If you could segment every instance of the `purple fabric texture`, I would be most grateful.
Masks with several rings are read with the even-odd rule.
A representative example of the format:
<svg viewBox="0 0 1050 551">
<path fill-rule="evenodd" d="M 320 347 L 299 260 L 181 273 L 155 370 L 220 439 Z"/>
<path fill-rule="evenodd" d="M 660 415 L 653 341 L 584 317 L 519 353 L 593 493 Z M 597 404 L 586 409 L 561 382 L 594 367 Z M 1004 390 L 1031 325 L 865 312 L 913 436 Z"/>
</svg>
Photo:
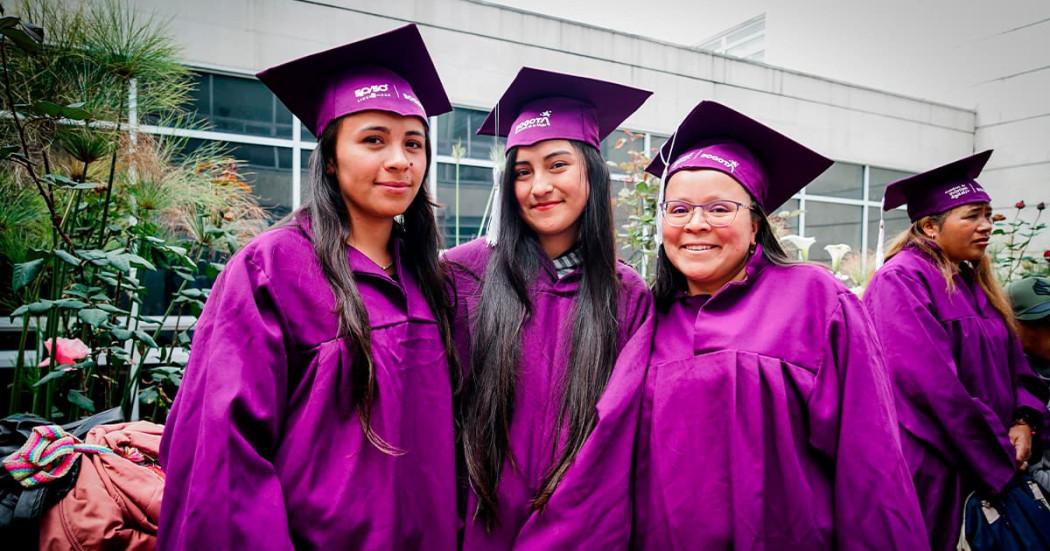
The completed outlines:
<svg viewBox="0 0 1050 551">
<path fill-rule="evenodd" d="M 559 139 L 579 140 L 600 149 L 600 142 L 610 134 L 645 102 L 652 92 L 615 83 L 567 74 L 524 67 L 519 72 L 477 131 L 478 135 L 493 135 L 507 138 L 506 150 L 518 146 L 529 146 L 544 140 Z"/>
<path fill-rule="evenodd" d="M 533 512 L 530 503 L 544 477 L 563 447 L 553 441 L 561 397 L 560 382 L 567 368 L 574 300 L 580 286 L 580 270 L 557 280 L 552 262 L 546 260 L 530 289 L 533 311 L 522 331 L 522 358 L 516 390 L 514 415 L 509 432 L 510 447 L 518 465 L 517 471 L 506 462 L 498 490 L 500 524 L 490 533 L 469 518 L 477 505 L 473 493 L 468 494 L 464 550 L 544 549 L 613 549 L 626 547 L 631 529 L 630 483 L 633 451 L 644 376 L 652 339 L 652 299 L 642 279 L 627 264 L 617 264 L 621 285 L 618 315 L 620 321 L 619 354 L 608 384 L 597 406 L 598 422 L 542 513 Z M 481 238 L 446 252 L 445 261 L 452 271 L 456 302 L 455 335 L 460 356 L 467 367 L 470 356 L 470 327 L 481 294 L 481 280 L 492 251 Z"/>
<path fill-rule="evenodd" d="M 161 448 L 161 462 L 167 474 L 159 531 L 159 548 L 169 550 L 232 549 L 270 550 L 311 549 L 455 549 L 461 522 L 457 515 L 452 401 L 447 361 L 435 319 L 416 282 L 395 253 L 397 281 L 353 248 L 348 259 L 369 315 L 377 384 L 371 422 L 376 433 L 404 454 L 385 455 L 365 439 L 350 391 L 352 352 L 339 334 L 333 294 L 324 277 L 305 228 L 289 224 L 263 233 L 235 255 L 217 281 L 197 327 L 185 376 L 168 420 Z"/>
<path fill-rule="evenodd" d="M 943 276 L 926 253 L 910 246 L 891 258 L 875 275 L 863 298 L 882 341 L 888 370 L 894 382 L 905 453 L 915 481 L 934 549 L 954 549 L 960 530 L 963 499 L 973 490 L 1000 491 L 1016 472 L 1013 447 L 1006 434 L 1016 412 L 1021 406 L 1045 412 L 1045 404 L 1033 392 L 1042 392 L 1018 342 L 978 285 L 969 276 L 955 275 L 955 292 L 949 292 Z"/>
<path fill-rule="evenodd" d="M 811 265 L 776 266 L 763 259 L 760 248 L 747 263 L 745 280 L 729 284 L 713 296 L 683 296 L 658 315 L 641 417 L 635 485 L 635 534 L 631 546 L 637 549 L 703 549 L 771 550 L 790 549 L 925 549 L 927 539 L 912 482 L 902 453 L 892 393 L 871 322 L 860 301 L 823 268 Z"/>
<path fill-rule="evenodd" d="M 303 123 L 318 138 L 331 121 L 348 114 L 370 110 L 381 110 L 404 116 L 417 116 L 428 126 L 428 117 L 450 112 L 452 108 L 423 40 L 416 25 L 408 25 L 389 32 L 303 57 L 262 71 L 256 75 Z"/>
<path fill-rule="evenodd" d="M 981 172 L 992 154 L 993 150 L 988 150 L 983 152 L 958 160 L 928 171 L 892 182 L 886 188 L 883 204 L 884 210 L 890 210 L 906 204 L 910 220 L 914 222 L 927 215 L 942 213 L 962 205 L 983 202 L 991 202 L 991 198 L 975 179 Z"/>
<path fill-rule="evenodd" d="M 752 118 L 718 103 L 704 100 L 700 102 L 682 121 L 671 138 L 667 140 L 645 170 L 658 178 L 664 178 L 665 163 L 670 163 L 669 173 L 684 169 L 715 169 L 726 173 L 738 180 L 753 196 L 766 213 L 771 213 L 782 205 L 793 195 L 831 166 L 833 161 Z"/>
</svg>

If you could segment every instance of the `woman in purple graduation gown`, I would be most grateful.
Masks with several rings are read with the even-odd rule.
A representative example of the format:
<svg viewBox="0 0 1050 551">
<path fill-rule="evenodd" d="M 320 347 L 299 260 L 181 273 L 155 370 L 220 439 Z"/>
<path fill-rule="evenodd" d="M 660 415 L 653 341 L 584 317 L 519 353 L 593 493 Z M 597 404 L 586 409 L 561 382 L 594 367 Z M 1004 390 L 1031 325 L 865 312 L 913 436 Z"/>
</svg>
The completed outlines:
<svg viewBox="0 0 1050 551">
<path fill-rule="evenodd" d="M 884 209 L 896 208 L 906 203 L 912 225 L 889 247 L 886 264 L 876 273 L 863 298 L 884 346 L 887 367 L 895 385 L 904 448 L 923 509 L 932 547 L 938 550 L 954 549 L 960 535 L 963 500 L 972 491 L 995 493 L 1001 490 L 1026 463 L 1031 452 L 1033 428 L 1039 426 L 1045 411 L 1043 389 L 1026 362 L 1021 345 L 1010 325 L 1014 322 L 1008 299 L 996 282 L 986 250 L 992 232 L 990 197 L 975 180 L 992 153 L 987 151 L 890 184 L 885 191 Z"/>
<path fill-rule="evenodd" d="M 498 234 L 494 247 L 481 238 L 445 253 L 455 289 L 456 314 L 454 330 L 462 361 L 469 362 L 461 418 L 468 486 L 464 549 L 596 549 L 626 547 L 630 528 L 629 484 L 640 391 L 651 343 L 652 299 L 642 279 L 628 266 L 616 260 L 609 171 L 598 151 L 600 141 L 649 97 L 649 92 L 601 81 L 525 68 L 519 74 L 478 132 L 507 136 L 507 161 L 499 196 Z"/>
<path fill-rule="evenodd" d="M 693 109 L 647 170 L 667 182 L 660 205 L 662 236 L 654 294 L 657 320 L 639 435 L 634 546 L 640 549 L 922 549 L 926 546 L 921 514 L 901 451 L 893 398 L 871 323 L 859 300 L 821 266 L 790 263 L 772 232 L 765 213 L 775 211 L 797 191 L 829 167 L 831 161 L 759 123 L 720 104 L 704 101 Z"/>
<path fill-rule="evenodd" d="M 193 340 L 191 358 L 162 440 L 161 459 L 167 475 L 159 532 L 159 547 L 170 550 L 239 549 L 456 549 L 460 521 L 457 515 L 454 425 L 451 392 L 451 337 L 445 281 L 439 274 L 437 229 L 425 182 L 431 154 L 427 137 L 427 117 L 452 110 L 417 29 L 410 26 L 268 69 L 258 76 L 320 140 L 310 162 L 311 200 L 285 223 L 256 238 L 230 260 L 206 304 Z"/>
</svg>

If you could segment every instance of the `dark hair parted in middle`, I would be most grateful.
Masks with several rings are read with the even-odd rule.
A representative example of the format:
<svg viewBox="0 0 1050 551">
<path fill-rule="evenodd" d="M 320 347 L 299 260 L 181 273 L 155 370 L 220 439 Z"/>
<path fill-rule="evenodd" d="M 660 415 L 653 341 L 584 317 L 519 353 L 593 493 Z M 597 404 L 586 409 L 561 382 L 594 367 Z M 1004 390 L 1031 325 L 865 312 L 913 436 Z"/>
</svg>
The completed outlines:
<svg viewBox="0 0 1050 551">
<path fill-rule="evenodd" d="M 334 294 L 341 335 L 347 337 L 355 355 L 351 372 L 350 393 L 365 435 L 372 444 L 385 453 L 401 453 L 373 431 L 370 420 L 376 389 L 375 365 L 372 358 L 369 316 L 358 290 L 347 258 L 348 250 L 347 241 L 354 229 L 335 174 L 328 174 L 326 167 L 335 162 L 338 130 L 344 119 L 340 119 L 326 126 L 309 161 L 309 187 L 312 197 L 294 216 L 309 219 L 315 252 Z M 435 315 L 448 360 L 454 389 L 459 378 L 460 369 L 451 339 L 451 313 L 444 272 L 438 261 L 440 238 L 427 185 L 431 155 L 430 143 L 428 138 L 425 145 L 427 168 L 417 194 L 403 215 L 403 222 L 395 223 L 391 238 L 401 240 L 400 261 L 416 279 L 428 305 Z"/>
<path fill-rule="evenodd" d="M 529 284 L 539 273 L 543 250 L 535 233 L 523 222 L 515 192 L 515 167 L 518 148 L 509 149 L 502 179 L 499 239 L 486 267 L 480 301 L 473 324 L 471 348 L 471 367 L 463 402 L 463 434 L 467 472 L 479 502 L 473 516 L 490 528 L 496 523 L 497 489 L 504 460 L 513 461 L 508 435 L 514 413 L 515 388 L 522 351 L 522 330 L 531 311 Z M 587 202 L 578 220 L 576 248 L 581 258 L 582 280 L 574 305 L 570 354 L 562 383 L 562 398 L 552 447 L 558 445 L 565 430 L 565 448 L 546 475 L 531 505 L 541 511 L 596 424 L 596 405 L 605 388 L 616 360 L 619 323 L 617 315 L 619 281 L 616 270 L 615 235 L 611 202 L 609 169 L 597 149 L 586 143 L 569 140 L 585 163 L 589 189 Z"/>
</svg>

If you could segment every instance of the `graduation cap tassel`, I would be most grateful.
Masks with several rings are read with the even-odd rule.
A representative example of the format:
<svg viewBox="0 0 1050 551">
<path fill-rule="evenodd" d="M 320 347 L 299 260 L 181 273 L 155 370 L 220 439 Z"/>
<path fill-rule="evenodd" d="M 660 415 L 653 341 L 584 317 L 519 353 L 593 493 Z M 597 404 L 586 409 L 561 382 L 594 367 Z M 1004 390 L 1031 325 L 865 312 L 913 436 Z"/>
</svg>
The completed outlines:
<svg viewBox="0 0 1050 551">
<path fill-rule="evenodd" d="M 667 175 L 672 160 L 677 131 L 670 137 L 670 146 L 666 157 L 662 148 L 657 152 L 664 164 L 660 181 L 656 207 L 657 209 L 655 223 L 656 225 L 655 234 L 657 248 L 663 244 L 662 224 L 663 218 L 663 210 L 661 206 L 665 199 L 665 191 Z"/>
<path fill-rule="evenodd" d="M 497 135 L 494 140 L 494 166 L 492 171 L 493 185 L 489 200 L 490 202 L 489 209 L 490 213 L 486 238 L 486 242 L 490 247 L 495 246 L 498 240 L 498 235 L 500 223 L 501 209 L 501 192 L 502 168 L 503 163 L 499 162 L 502 155 L 498 155 L 499 139 Z M 497 131 L 500 127 L 500 113 L 499 102 L 497 102 L 494 111 L 495 122 Z"/>
<path fill-rule="evenodd" d="M 880 208 L 880 216 L 879 227 L 876 246 L 875 257 L 876 255 L 874 266 L 876 271 L 884 264 L 884 247 L 885 235 L 884 210 Z M 885 204 L 885 199 L 883 202 L 883 207 Z"/>
<path fill-rule="evenodd" d="M 490 211 L 486 241 L 489 246 L 494 246 L 497 242 L 500 223 L 501 207 L 501 193 L 502 167 L 497 166 L 492 169 L 493 187 L 490 196 Z"/>
</svg>

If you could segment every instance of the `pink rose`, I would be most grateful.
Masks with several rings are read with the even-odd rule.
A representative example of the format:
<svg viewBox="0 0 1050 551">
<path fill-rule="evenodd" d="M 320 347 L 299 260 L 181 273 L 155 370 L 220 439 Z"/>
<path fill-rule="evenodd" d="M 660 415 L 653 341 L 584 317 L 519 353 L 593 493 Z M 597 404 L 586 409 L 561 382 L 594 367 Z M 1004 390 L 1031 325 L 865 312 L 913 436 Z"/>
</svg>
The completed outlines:
<svg viewBox="0 0 1050 551">
<path fill-rule="evenodd" d="M 53 353 L 51 349 L 53 340 L 49 339 L 45 341 L 44 347 L 56 361 L 57 365 L 73 365 L 88 356 L 90 352 L 90 348 L 79 339 L 68 339 L 59 337 L 55 340 L 56 348 Z M 50 365 L 51 358 L 45 358 L 37 367 L 44 367 Z"/>
</svg>

